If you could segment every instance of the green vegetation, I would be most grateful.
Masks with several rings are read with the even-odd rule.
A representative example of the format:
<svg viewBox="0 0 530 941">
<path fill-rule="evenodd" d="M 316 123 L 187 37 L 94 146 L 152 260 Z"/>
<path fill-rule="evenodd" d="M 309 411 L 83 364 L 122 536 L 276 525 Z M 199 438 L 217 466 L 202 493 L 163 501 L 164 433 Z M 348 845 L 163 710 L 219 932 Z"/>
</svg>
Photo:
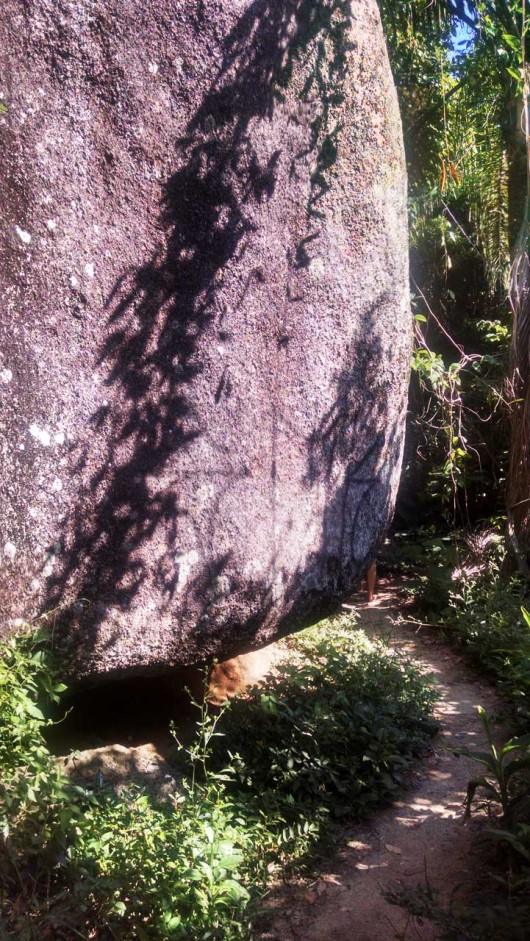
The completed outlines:
<svg viewBox="0 0 530 941">
<path fill-rule="evenodd" d="M 525 445 L 527 383 L 517 336 L 524 344 L 527 289 L 525 264 L 527 218 L 527 153 L 522 121 L 527 84 L 521 80 L 526 68 L 527 18 L 524 0 L 483 0 L 467 4 L 445 0 L 379 0 L 403 117 L 409 177 L 410 207 L 411 282 L 416 338 L 411 388 L 406 470 L 399 509 L 404 526 L 417 524 L 418 496 L 422 523 L 465 526 L 507 510 L 516 536 L 511 548 L 516 555 L 518 542 L 525 543 L 525 514 L 529 511 Z M 408 515 L 405 497 L 410 489 L 413 509 Z M 512 329 L 516 310 L 517 337 Z"/>
<path fill-rule="evenodd" d="M 530 593 L 527 581 L 518 574 L 509 574 L 506 570 L 508 554 L 503 536 L 491 529 L 473 534 L 458 532 L 449 537 L 423 539 L 411 547 L 411 558 L 424 557 L 412 592 L 418 613 L 437 625 L 443 637 L 466 652 L 469 662 L 494 681 L 502 692 L 512 721 L 524 731 L 530 726 L 530 678 L 528 667 L 530 660 L 530 616 L 525 608 L 530 602 Z"/>
<path fill-rule="evenodd" d="M 488 747 L 486 751 L 479 751 L 465 747 L 458 749 L 458 754 L 469 757 L 483 766 L 484 772 L 481 776 L 470 781 L 468 788 L 466 803 L 466 815 L 470 815 L 473 802 L 478 789 L 485 792 L 489 800 L 496 802 L 502 810 L 503 820 L 509 823 L 517 823 L 521 813 L 525 813 L 530 803 L 530 796 L 525 793 L 525 777 L 530 768 L 530 734 L 513 738 L 501 746 L 497 746 L 494 741 L 490 721 L 484 709 L 480 706 L 478 711 L 484 728 Z M 514 837 L 504 831 L 492 830 L 485 832 L 489 839 L 506 840 L 512 845 L 517 845 Z M 530 862 L 530 854 L 522 852 L 523 857 Z M 522 789 L 518 786 L 522 781 Z"/>
<path fill-rule="evenodd" d="M 414 598 L 417 617 L 438 626 L 441 635 L 466 653 L 469 662 L 496 683 L 506 699 L 506 709 L 511 712 L 511 719 L 523 731 L 530 727 L 530 633 L 529 616 L 525 607 L 530 605 L 530 591 L 525 578 L 506 570 L 508 555 L 503 534 L 497 530 L 490 528 L 471 533 L 457 530 L 448 537 L 425 533 L 417 536 L 414 542 L 399 541 L 397 551 L 399 565 L 415 574 L 410 593 Z"/>
<path fill-rule="evenodd" d="M 479 875 L 474 893 L 465 899 L 460 898 L 448 909 L 442 905 L 437 894 L 428 883 L 412 889 L 402 888 L 385 894 L 389 901 L 404 907 L 417 918 L 426 918 L 435 922 L 440 932 L 440 941 L 460 941 L 465 938 L 480 941 L 525 941 L 528 937 L 530 903 L 530 734 L 513 738 L 499 746 L 495 744 L 490 721 L 484 710 L 479 710 L 487 741 L 487 749 L 482 751 L 466 748 L 458 748 L 458 753 L 472 759 L 481 766 L 482 774 L 469 782 L 465 812 L 470 816 L 473 805 L 486 805 L 492 825 L 482 830 L 480 838 L 483 847 L 495 861 Z"/>
<path fill-rule="evenodd" d="M 213 714 L 205 703 L 198 703 L 197 739 L 179 753 L 182 777 L 176 794 L 164 800 L 134 787 L 118 796 L 111 788 L 82 788 L 63 775 L 59 761 L 50 754 L 43 737 L 50 705 L 56 705 L 65 688 L 57 682 L 46 635 L 25 633 L 4 643 L 0 652 L 0 805 L 2 833 L 0 848 L 0 937 L 27 940 L 92 938 L 131 941 L 166 941 L 250 938 L 260 900 L 279 873 L 308 864 L 325 841 L 331 820 L 363 816 L 379 802 L 389 800 L 406 781 L 406 770 L 426 746 L 435 728 L 430 715 L 433 694 L 427 681 L 408 664 L 356 631 L 353 618 L 339 618 L 311 630 L 293 641 L 296 667 L 285 663 L 268 687 Z"/>
<path fill-rule="evenodd" d="M 529 590 L 526 578 L 506 572 L 507 552 L 503 536 L 491 528 L 473 533 L 454 532 L 450 537 L 423 533 L 412 543 L 401 542 L 399 560 L 406 570 L 415 569 L 418 575 L 411 591 L 416 602 L 413 619 L 437 628 L 439 635 L 465 652 L 468 662 L 495 682 L 503 695 L 509 724 L 521 734 L 499 744 L 492 731 L 492 720 L 479 708 L 479 716 L 483 724 L 488 747 L 484 751 L 462 748 L 457 753 L 473 758 L 480 767 L 480 773 L 468 783 L 467 813 L 477 804 L 487 808 L 489 824 L 479 831 L 475 849 L 483 866 L 474 866 L 474 884 L 465 886 L 465 893 L 455 891 L 455 898 L 449 907 L 443 905 L 436 892 L 428 883 L 388 893 L 389 900 L 407 908 L 413 916 L 434 920 L 443 941 L 460 941 L 465 938 L 481 941 L 526 941 L 530 922 L 530 720 L 530 615 L 524 606 L 529 604 Z"/>
<path fill-rule="evenodd" d="M 449 599 L 449 607 L 442 619 L 451 639 L 457 640 L 476 664 L 499 684 L 500 688 L 514 705 L 522 727 L 530 727 L 530 674 L 528 668 L 530 660 L 530 631 L 526 612 L 523 606 L 528 597 L 528 587 L 519 576 L 505 577 L 499 555 L 503 551 L 498 545 L 483 561 L 482 571 L 473 573 L 472 566 L 463 566 L 455 570 L 455 577 Z"/>
<path fill-rule="evenodd" d="M 415 333 L 404 476 L 398 504 L 399 527 L 409 530 L 400 563 L 417 575 L 415 617 L 427 620 L 500 688 L 518 736 L 496 747 L 490 718 L 481 713 L 489 746 L 483 753 L 466 752 L 481 768 L 468 790 L 468 811 L 485 801 L 490 818 L 481 835 L 488 854 L 465 898 L 445 908 L 428 884 L 390 897 L 418 916 L 434 919 L 445 941 L 528 941 L 530 919 L 530 614 L 530 371 L 527 340 L 530 333 L 529 39 L 527 0 L 379 0 L 401 107 L 409 172 L 412 299 Z M 24 634 L 0 650 L 0 866 L 1 938 L 154 941 L 249 938 L 264 896 L 281 874 L 309 866 L 343 821 L 358 818 L 393 799 L 433 731 L 430 688 L 416 671 L 355 631 L 352 619 L 337 619 L 289 641 L 293 656 L 263 688 L 215 713 L 199 702 L 196 740 L 178 753 L 179 793 L 163 801 L 135 787 L 118 797 L 111 788 L 82 788 L 65 777 L 42 738 L 50 706 L 57 705 L 65 688 L 55 680 L 46 636 Z M 305 91 L 321 102 L 313 128 L 317 159 L 307 211 L 315 216 L 335 158 L 334 108 L 341 96 L 347 3 L 314 3 L 307 31 L 298 35 L 275 88 L 278 97 L 308 39 L 318 40 L 312 78 Z M 420 525 L 423 534 L 412 544 L 410 528 Z"/>
<path fill-rule="evenodd" d="M 415 329 L 405 466 L 397 511 L 400 528 L 411 543 L 413 527 L 422 533 L 406 551 L 408 569 L 416 575 L 414 618 L 437 626 L 440 634 L 464 650 L 469 661 L 499 685 L 521 744 L 530 727 L 530 625 L 526 610 L 530 605 L 530 373 L 528 355 L 530 312 L 530 89 L 528 9 L 526 0 L 435 0 L 379 0 L 402 111 L 410 186 L 411 288 Z M 528 836 L 530 829 L 529 786 L 526 768 L 512 777 L 506 791 L 501 786 L 504 767 L 512 767 L 512 741 L 496 754 L 491 742 L 489 758 L 502 764 L 486 766 L 485 793 L 492 818 L 484 866 L 474 868 L 477 883 L 462 905 L 443 909 L 428 884 L 394 899 L 418 915 L 434 918 L 443 938 L 497 941 L 528 939 L 530 922 Z M 507 810 L 513 799 L 520 811 L 517 820 Z"/>
<path fill-rule="evenodd" d="M 368 641 L 362 633 L 351 631 L 351 617 L 334 619 L 332 635 L 319 626 L 289 639 L 296 656 L 280 666 L 264 692 L 257 691 L 250 700 L 238 699 L 228 711 L 223 726 L 227 748 L 237 747 L 241 767 L 240 782 L 248 793 L 260 792 L 265 802 L 278 802 L 291 819 L 303 808 L 309 819 L 316 820 L 329 815 L 337 818 L 362 816 L 376 804 L 393 799 L 413 756 L 420 754 L 437 725 L 429 717 L 433 694 L 411 663 L 387 656 L 383 644 Z"/>
</svg>

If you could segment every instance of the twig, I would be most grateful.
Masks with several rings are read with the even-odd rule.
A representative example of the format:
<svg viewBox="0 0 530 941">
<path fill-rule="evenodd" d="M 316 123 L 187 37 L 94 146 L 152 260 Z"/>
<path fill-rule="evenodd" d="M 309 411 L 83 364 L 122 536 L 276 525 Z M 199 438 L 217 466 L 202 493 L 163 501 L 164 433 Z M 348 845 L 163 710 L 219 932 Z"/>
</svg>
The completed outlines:
<svg viewBox="0 0 530 941">
<path fill-rule="evenodd" d="M 425 295 L 413 277 L 410 277 L 415 287 L 425 304 L 430 314 L 442 332 L 454 347 L 455 347 L 462 357 L 467 359 L 471 358 L 466 356 L 464 349 L 455 341 L 444 327 L 430 306 Z"/>
<path fill-rule="evenodd" d="M 437 628 L 441 626 L 441 623 L 424 622 L 417 619 L 411 618 L 407 618 L 403 617 L 400 619 L 400 623 L 408 623 L 416 625 L 420 627 L 426 627 Z"/>
<path fill-rule="evenodd" d="M 510 511 L 521 505 L 525 504 L 530 502 L 530 497 L 521 500 L 509 506 L 509 508 L 508 508 Z"/>
</svg>

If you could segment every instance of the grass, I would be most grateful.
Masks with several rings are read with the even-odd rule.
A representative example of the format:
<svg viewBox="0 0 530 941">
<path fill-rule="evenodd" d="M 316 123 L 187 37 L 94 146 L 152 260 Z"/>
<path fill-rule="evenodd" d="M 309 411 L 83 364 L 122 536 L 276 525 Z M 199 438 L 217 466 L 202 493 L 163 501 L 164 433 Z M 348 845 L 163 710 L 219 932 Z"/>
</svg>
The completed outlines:
<svg viewBox="0 0 530 941">
<path fill-rule="evenodd" d="M 352 619 L 338 618 L 291 639 L 295 660 L 284 664 L 265 687 L 213 714 L 205 702 L 197 703 L 197 736 L 189 747 L 178 752 L 183 781 L 178 794 L 162 800 L 133 786 L 118 797 L 111 788 L 81 788 L 65 777 L 42 738 L 49 711 L 64 693 L 45 633 L 28 631 L 4 643 L 0 651 L 0 875 L 1 937 L 27 941 L 90 939 L 116 941 L 198 941 L 248 939 L 263 896 L 279 874 L 310 864 L 336 822 L 362 817 L 383 802 L 390 802 L 406 781 L 406 773 L 435 730 L 430 714 L 434 695 L 427 681 L 406 662 L 358 632 Z"/>
</svg>

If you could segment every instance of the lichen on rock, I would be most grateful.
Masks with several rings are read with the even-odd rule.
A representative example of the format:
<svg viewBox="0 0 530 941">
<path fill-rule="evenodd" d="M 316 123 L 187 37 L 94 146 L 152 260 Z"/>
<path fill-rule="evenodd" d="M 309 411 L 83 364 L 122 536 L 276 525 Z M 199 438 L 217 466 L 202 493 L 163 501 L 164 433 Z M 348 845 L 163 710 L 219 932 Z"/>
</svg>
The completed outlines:
<svg viewBox="0 0 530 941">
<path fill-rule="evenodd" d="M 0 346 L 13 380 L 0 387 L 5 458 L 1 474 L 0 545 L 13 540 L 18 554 L 0 593 L 5 620 L 60 606 L 55 635 L 80 680 L 155 671 L 257 647 L 331 609 L 361 576 L 390 520 L 400 467 L 410 340 L 407 275 L 405 171 L 398 110 L 375 0 L 221 0 L 206 11 L 201 0 L 63 0 L 34 0 L 30 8 L 16 0 L 6 0 L 0 24 L 3 53 L 1 82 L 8 110 L 2 125 L 5 263 L 0 271 L 3 311 Z"/>
</svg>

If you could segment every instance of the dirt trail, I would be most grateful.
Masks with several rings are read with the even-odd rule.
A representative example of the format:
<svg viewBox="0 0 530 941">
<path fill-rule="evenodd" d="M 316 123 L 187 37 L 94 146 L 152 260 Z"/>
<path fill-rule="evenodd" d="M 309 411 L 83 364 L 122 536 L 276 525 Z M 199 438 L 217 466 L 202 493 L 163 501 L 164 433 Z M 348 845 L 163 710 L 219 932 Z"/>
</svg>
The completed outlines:
<svg viewBox="0 0 530 941">
<path fill-rule="evenodd" d="M 434 676 L 439 693 L 436 714 L 442 725 L 432 753 L 419 769 L 414 786 L 390 808 L 377 814 L 368 824 L 351 828 L 343 848 L 319 877 L 307 883 L 288 886 L 274 901 L 273 926 L 260 934 L 260 941 L 390 941 L 396 938 L 429 941 L 437 936 L 431 924 L 414 924 L 403 910 L 385 901 L 380 889 L 398 884 L 413 885 L 427 880 L 447 898 L 456 885 L 466 879 L 473 867 L 473 861 L 469 854 L 470 842 L 478 821 L 463 821 L 463 804 L 469 779 L 477 773 L 477 766 L 467 759 L 455 757 L 451 749 L 461 746 L 483 746 L 482 728 L 477 718 L 476 707 L 482 704 L 490 713 L 501 709 L 492 687 L 472 674 L 457 654 L 436 640 L 434 630 L 392 625 L 392 619 L 403 605 L 399 581 L 383 584 L 375 603 L 359 605 L 360 625 L 370 635 L 388 637 L 394 647 L 406 653 Z"/>
</svg>

